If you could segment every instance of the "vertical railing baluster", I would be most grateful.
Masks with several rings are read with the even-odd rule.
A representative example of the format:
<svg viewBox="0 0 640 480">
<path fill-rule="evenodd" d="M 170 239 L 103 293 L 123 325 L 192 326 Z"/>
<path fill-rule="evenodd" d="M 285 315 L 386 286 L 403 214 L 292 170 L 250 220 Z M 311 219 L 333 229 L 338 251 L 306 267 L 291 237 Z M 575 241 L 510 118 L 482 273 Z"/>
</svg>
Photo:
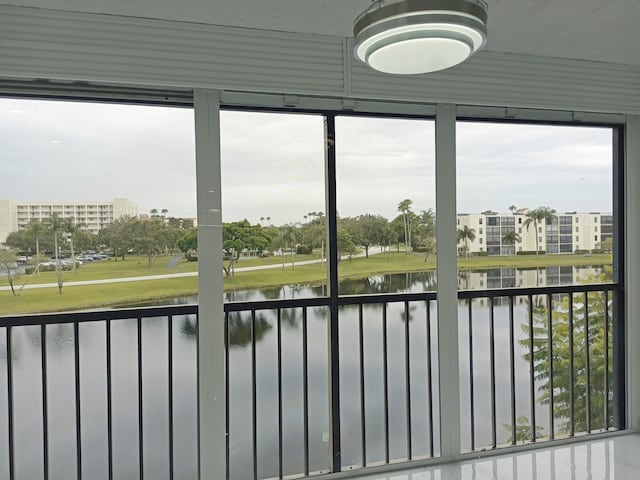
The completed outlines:
<svg viewBox="0 0 640 480">
<path fill-rule="evenodd" d="M 385 461 L 388 465 L 390 461 L 389 421 L 389 400 L 388 377 L 388 340 L 387 317 L 387 310 L 388 304 L 383 302 L 382 319 L 383 349 L 383 382 L 384 420 L 385 442 Z"/>
<path fill-rule="evenodd" d="M 47 376 L 47 347 L 46 324 L 42 323 L 41 326 L 40 338 L 41 342 L 41 361 L 42 401 L 43 434 L 43 476 L 44 480 L 49 479 L 49 459 L 48 436 L 48 407 Z"/>
<path fill-rule="evenodd" d="M 568 309 L 569 317 L 569 370 L 570 373 L 569 378 L 569 396 L 570 418 L 570 427 L 569 434 L 572 438 L 575 434 L 575 390 L 574 386 L 575 378 L 574 349 L 574 308 L 573 293 L 569 293 L 569 305 Z"/>
<path fill-rule="evenodd" d="M 138 439 L 139 461 L 139 476 L 140 480 L 144 480 L 144 445 L 143 422 L 143 390 L 142 339 L 142 318 L 138 316 L 137 321 L 137 362 L 138 395 Z"/>
<path fill-rule="evenodd" d="M 251 387 L 252 397 L 252 450 L 253 472 L 253 479 L 258 480 L 257 447 L 257 378 L 256 355 L 256 311 L 251 309 L 251 375 L 252 383 Z"/>
<path fill-rule="evenodd" d="M 409 323 L 410 319 L 409 302 L 405 300 L 404 304 L 405 310 L 405 376 L 406 398 L 406 419 L 407 441 L 407 456 L 408 460 L 412 460 L 412 433 L 411 398 L 410 375 L 410 332 Z"/>
<path fill-rule="evenodd" d="M 585 387 L 586 409 L 586 421 L 587 433 L 591 433 L 591 383 L 590 360 L 590 346 L 589 319 L 588 296 L 588 292 L 584 291 L 584 305 L 585 345 L 585 359 L 586 383 Z"/>
<path fill-rule="evenodd" d="M 304 462 L 304 472 L 305 476 L 309 476 L 309 406 L 308 383 L 308 316 L 307 307 L 303 307 L 303 313 L 302 322 L 303 326 L 302 337 L 303 369 L 303 412 L 304 416 L 303 421 Z"/>
<path fill-rule="evenodd" d="M 7 403 L 8 425 L 9 475 L 10 480 L 15 479 L 15 448 L 14 425 L 13 392 L 13 362 L 12 358 L 13 354 L 12 349 L 12 327 L 7 325 L 6 330 L 7 369 Z"/>
<path fill-rule="evenodd" d="M 277 308 L 277 327 L 276 331 L 277 351 L 277 377 L 278 399 L 278 475 L 281 480 L 283 477 L 283 409 L 282 386 L 282 334 L 281 330 L 282 320 L 282 308 Z"/>
<path fill-rule="evenodd" d="M 625 292 L 622 286 L 618 285 L 612 289 L 612 336 L 612 376 L 611 380 L 612 398 L 612 426 L 616 429 L 624 429 L 628 427 L 626 419 L 626 398 L 627 382 L 626 351 L 625 300 Z"/>
<path fill-rule="evenodd" d="M 496 449 L 497 443 L 497 430 L 496 423 L 497 425 L 496 404 L 496 389 L 495 366 L 495 329 L 494 306 L 494 297 L 489 297 L 490 315 L 490 333 L 489 337 L 490 341 L 490 383 L 491 405 L 491 431 L 492 447 Z"/>
<path fill-rule="evenodd" d="M 170 480 L 173 480 L 174 476 L 174 442 L 173 409 L 173 316 L 169 314 L 168 319 L 168 397 L 168 413 L 169 443 L 169 476 Z"/>
<path fill-rule="evenodd" d="M 200 426 L 201 424 L 201 413 L 200 390 L 200 336 L 200 322 L 199 309 L 196 318 L 196 400 L 197 438 L 196 436 L 197 452 L 196 456 L 197 460 L 197 479 L 201 479 L 201 469 L 202 459 Z M 226 382 L 225 392 L 227 409 L 226 414 L 226 419 L 227 446 L 226 450 L 228 454 L 228 434 L 229 430 L 228 425 L 228 383 Z M 228 360 L 226 364 L 225 380 L 228 380 L 229 375 L 228 368 Z M 229 462 L 227 456 L 226 460 L 227 468 L 226 477 L 229 478 Z M 227 337 L 225 334 L 225 342 Z"/>
<path fill-rule="evenodd" d="M 531 440 L 534 444 L 536 441 L 536 414 L 535 385 L 535 373 L 534 366 L 535 368 L 534 355 L 534 333 L 533 312 L 534 308 L 533 297 L 530 293 L 528 296 L 529 308 L 528 329 L 529 327 L 529 346 L 530 388 L 531 427 Z"/>
<path fill-rule="evenodd" d="M 509 312 L 509 351 L 510 373 L 510 398 L 512 433 L 512 445 L 516 445 L 517 436 L 516 425 L 517 420 L 516 417 L 516 401 L 515 366 L 515 345 L 514 322 L 514 296 L 508 296 Z"/>
<path fill-rule="evenodd" d="M 108 479 L 110 480 L 114 478 L 113 473 L 113 455 L 112 406 L 112 367 L 111 344 L 111 320 L 106 320 L 105 328 L 106 346 L 106 362 L 107 414 L 107 441 L 108 473 Z"/>
<path fill-rule="evenodd" d="M 473 298 L 468 298 L 468 328 L 469 350 L 469 373 L 470 395 L 470 422 L 471 450 L 475 451 L 475 410 L 474 399 L 475 395 L 474 388 L 473 343 L 473 325 L 472 304 Z"/>
<path fill-rule="evenodd" d="M 77 480 L 82 480 L 82 450 L 81 427 L 81 403 L 80 380 L 80 369 L 79 346 L 79 321 L 73 322 L 74 328 L 74 352 L 75 374 L 75 405 L 76 427 L 76 433 L 77 475 Z"/>
<path fill-rule="evenodd" d="M 604 429 L 609 431 L 609 356 L 609 329 L 608 290 L 604 290 L 603 294 L 604 296 L 604 374 Z"/>
<path fill-rule="evenodd" d="M 553 301 L 551 294 L 547 294 L 547 347 L 549 375 L 549 437 L 552 441 L 555 437 L 554 418 L 554 383 L 553 366 L 554 368 L 553 359 L 553 323 L 552 319 Z"/>
<path fill-rule="evenodd" d="M 430 300 L 426 300 L 426 343 L 427 365 L 427 372 L 428 400 L 428 412 L 429 428 L 428 432 L 430 457 L 434 458 L 434 437 L 433 414 L 433 402 L 432 379 L 432 361 L 431 357 L 432 353 L 431 342 L 431 319 L 430 310 L 431 304 Z"/>
<path fill-rule="evenodd" d="M 230 417 L 229 413 L 230 405 L 230 398 L 229 385 L 230 381 L 229 377 L 230 365 L 229 328 L 229 312 L 224 312 L 224 333 L 225 367 L 225 407 L 226 411 L 225 416 L 225 438 L 226 436 L 225 447 L 226 475 L 226 480 L 229 480 L 230 476 Z"/>
<path fill-rule="evenodd" d="M 361 420 L 361 435 L 362 457 L 362 466 L 367 467 L 366 452 L 366 413 L 365 384 L 364 343 L 363 305 L 359 303 L 358 308 L 358 323 L 359 333 L 358 337 L 359 347 L 359 361 L 360 383 L 360 398 Z"/>
</svg>

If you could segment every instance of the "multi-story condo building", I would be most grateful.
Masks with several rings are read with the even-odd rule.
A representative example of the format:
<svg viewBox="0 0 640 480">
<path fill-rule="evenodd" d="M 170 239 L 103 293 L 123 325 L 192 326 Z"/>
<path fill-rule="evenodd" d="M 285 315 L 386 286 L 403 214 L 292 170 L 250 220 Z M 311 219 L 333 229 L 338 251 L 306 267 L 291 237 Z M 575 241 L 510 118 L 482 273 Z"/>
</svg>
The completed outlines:
<svg viewBox="0 0 640 480">
<path fill-rule="evenodd" d="M 596 212 L 584 213 L 570 212 L 557 214 L 551 222 L 531 223 L 527 226 L 526 210 L 501 215 L 490 211 L 480 214 L 458 214 L 457 223 L 459 230 L 466 226 L 474 230 L 475 236 L 473 240 L 467 239 L 466 244 L 471 254 L 485 252 L 489 255 L 511 255 L 524 251 L 544 251 L 548 253 L 573 253 L 577 251 L 589 251 L 605 247 L 607 241 L 613 238 L 613 214 Z M 509 239 L 508 232 L 516 232 L 519 240 L 512 243 Z M 465 242 L 460 242 L 460 248 L 465 247 Z"/>
<path fill-rule="evenodd" d="M 138 216 L 138 208 L 136 204 L 126 199 L 119 198 L 109 202 L 55 202 L 41 203 L 19 202 L 15 200 L 0 199 L 0 243 L 4 242 L 7 237 L 11 232 L 26 228 L 33 221 L 46 222 L 54 213 L 63 218 L 70 218 L 82 228 L 96 235 L 100 229 L 117 219 L 124 216 Z"/>
</svg>

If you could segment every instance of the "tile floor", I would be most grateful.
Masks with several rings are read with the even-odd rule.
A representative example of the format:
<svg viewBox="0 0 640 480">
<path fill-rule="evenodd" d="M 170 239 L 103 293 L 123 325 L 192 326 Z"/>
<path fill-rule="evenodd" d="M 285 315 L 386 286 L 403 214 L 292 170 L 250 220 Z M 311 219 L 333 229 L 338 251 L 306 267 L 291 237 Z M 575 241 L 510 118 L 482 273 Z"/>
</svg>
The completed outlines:
<svg viewBox="0 0 640 480">
<path fill-rule="evenodd" d="M 610 438 L 590 440 L 575 444 L 545 448 L 514 454 L 508 454 L 456 463 L 388 473 L 367 475 L 358 478 L 362 480 L 640 480 L 640 434 L 628 434 Z"/>
</svg>

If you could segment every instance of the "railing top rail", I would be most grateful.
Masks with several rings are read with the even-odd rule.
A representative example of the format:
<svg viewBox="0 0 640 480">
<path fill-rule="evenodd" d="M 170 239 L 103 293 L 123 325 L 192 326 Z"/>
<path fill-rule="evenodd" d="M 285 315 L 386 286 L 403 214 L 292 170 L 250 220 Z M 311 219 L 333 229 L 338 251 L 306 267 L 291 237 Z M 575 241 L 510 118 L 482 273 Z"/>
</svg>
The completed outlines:
<svg viewBox="0 0 640 480">
<path fill-rule="evenodd" d="M 224 311 L 227 312 L 249 311 L 258 310 L 270 310 L 294 308 L 307 307 L 327 306 L 329 303 L 329 297 L 317 297 L 315 298 L 304 298 L 282 299 L 241 302 L 229 302 L 224 304 Z"/>
<path fill-rule="evenodd" d="M 361 295 L 340 296 L 337 302 L 341 305 L 374 304 L 385 303 L 389 303 L 409 301 L 409 302 L 416 301 L 436 300 L 437 296 L 436 291 L 428 291 L 424 292 L 398 293 L 387 294 Z"/>
<path fill-rule="evenodd" d="M 512 297 L 533 295 L 560 294 L 590 292 L 617 291 L 622 287 L 616 283 L 600 283 L 598 284 L 590 284 L 568 285 L 516 288 L 502 288 L 479 290 L 462 290 L 458 292 L 458 298 L 463 299 L 498 297 Z"/>
<path fill-rule="evenodd" d="M 293 308 L 324 306 L 328 306 L 330 302 L 330 297 L 318 297 L 316 298 L 306 298 L 279 300 L 272 300 L 241 302 L 233 302 L 225 303 L 224 308 L 225 312 L 249 311 L 258 310 L 269 310 Z M 407 293 L 375 294 L 354 295 L 342 296 L 338 297 L 338 305 L 377 304 L 410 301 L 436 300 L 436 292 L 431 292 Z"/>
<path fill-rule="evenodd" d="M 0 317 L 0 327 L 13 326 L 23 326 L 47 324 L 55 324 L 79 322 L 87 322 L 113 320 L 161 317 L 196 314 L 198 313 L 198 306 L 194 304 L 188 305 L 140 307 L 133 308 L 72 312 L 21 315 L 19 316 L 8 316 Z"/>
</svg>

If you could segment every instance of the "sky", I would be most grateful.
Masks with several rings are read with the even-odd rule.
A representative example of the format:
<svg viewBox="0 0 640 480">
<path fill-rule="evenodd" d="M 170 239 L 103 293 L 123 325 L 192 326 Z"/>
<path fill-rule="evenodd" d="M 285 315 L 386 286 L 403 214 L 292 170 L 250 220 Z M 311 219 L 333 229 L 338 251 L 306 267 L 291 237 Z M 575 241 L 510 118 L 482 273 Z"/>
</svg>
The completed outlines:
<svg viewBox="0 0 640 480">
<path fill-rule="evenodd" d="M 183 108 L 14 99 L 0 99 L 0 197 L 26 202 L 66 201 L 73 202 L 107 201 L 124 197 L 137 204 L 141 213 L 167 208 L 170 216 L 196 217 L 194 120 L 192 108 Z M 478 213 L 488 209 L 508 213 L 508 206 L 527 207 L 549 206 L 559 211 L 612 211 L 612 134 L 609 128 L 459 122 L 457 128 L 457 212 Z M 221 113 L 221 131 L 223 219 L 280 224 L 302 222 L 310 212 L 324 211 L 324 122 L 320 115 L 226 111 Z M 368 213 L 380 214 L 390 219 L 396 216 L 399 201 L 411 198 L 415 212 L 435 207 L 435 154 L 433 121 L 341 116 L 336 119 L 337 193 L 339 214 L 344 217 Z"/>
</svg>

